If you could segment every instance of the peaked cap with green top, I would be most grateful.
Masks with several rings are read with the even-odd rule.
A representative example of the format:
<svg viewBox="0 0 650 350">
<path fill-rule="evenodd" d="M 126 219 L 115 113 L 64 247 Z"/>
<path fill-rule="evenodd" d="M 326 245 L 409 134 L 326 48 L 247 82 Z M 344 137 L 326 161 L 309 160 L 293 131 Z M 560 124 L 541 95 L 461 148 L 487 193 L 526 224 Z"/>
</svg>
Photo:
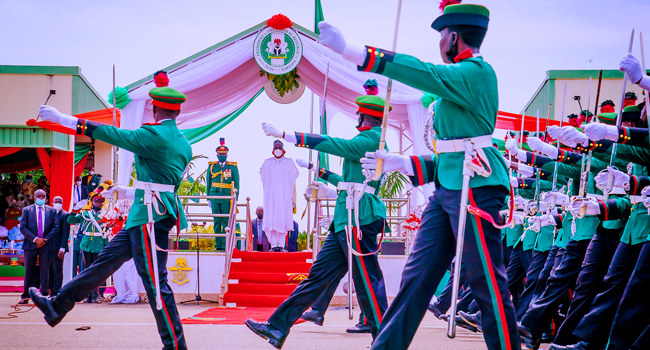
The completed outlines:
<svg viewBox="0 0 650 350">
<path fill-rule="evenodd" d="M 357 97 L 356 102 L 359 112 L 380 118 L 383 118 L 383 116 L 385 105 L 385 100 L 379 96 L 373 95 L 365 95 Z M 389 106 L 389 111 L 392 111 L 392 106 Z"/>
<path fill-rule="evenodd" d="M 623 109 L 622 117 L 622 121 L 639 121 L 643 107 L 642 105 L 631 105 L 633 106 L 628 106 Z M 598 118 L 602 123 L 610 125 L 616 125 L 616 119 L 619 113 L 598 113 Z"/>
<path fill-rule="evenodd" d="M 153 99 L 152 104 L 161 108 L 172 110 L 179 110 L 182 103 L 186 101 L 186 96 L 182 93 L 169 87 L 168 88 L 169 80 L 165 71 L 159 71 L 154 74 L 154 81 L 157 87 L 150 90 L 148 95 Z"/>
<path fill-rule="evenodd" d="M 438 31 L 451 26 L 463 25 L 480 27 L 487 29 L 489 20 L 489 10 L 485 7 L 481 5 L 469 4 L 455 4 L 453 5 L 449 5 L 444 8 L 443 14 L 434 21 L 431 26 L 434 30 Z"/>
</svg>

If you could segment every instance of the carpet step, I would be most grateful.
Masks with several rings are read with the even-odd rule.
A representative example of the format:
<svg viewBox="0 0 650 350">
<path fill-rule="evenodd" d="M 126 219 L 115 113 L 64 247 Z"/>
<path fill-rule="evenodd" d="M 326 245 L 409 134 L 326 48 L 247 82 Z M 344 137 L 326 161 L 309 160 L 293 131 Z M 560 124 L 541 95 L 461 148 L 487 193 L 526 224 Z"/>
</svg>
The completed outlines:
<svg viewBox="0 0 650 350">
<path fill-rule="evenodd" d="M 308 273 L 312 264 L 304 262 L 267 262 L 263 263 L 259 262 L 232 262 L 230 272 L 243 272 L 256 273 L 260 272 L 265 273 L 274 273 L 278 272 L 291 273 Z"/>
<path fill-rule="evenodd" d="M 264 295 L 269 296 L 273 295 L 278 296 L 287 296 L 291 294 L 297 286 L 296 284 L 291 285 L 275 284 L 256 284 L 244 283 L 242 284 L 229 284 L 228 291 L 237 294 Z"/>
<path fill-rule="evenodd" d="M 232 293 L 229 291 L 224 294 L 223 300 L 225 306 L 234 306 L 257 307 L 275 307 L 279 306 L 282 302 L 288 298 L 288 295 L 284 296 L 271 295 L 259 294 L 261 295 L 245 294 L 238 294 Z"/>
<path fill-rule="evenodd" d="M 240 272 L 231 272 L 229 278 L 231 280 L 237 280 L 241 284 L 249 284 L 247 283 L 256 284 L 292 284 L 297 285 L 304 279 L 308 277 L 308 273 L 283 273 L 279 272 L 273 273 L 262 273 Z"/>
<path fill-rule="evenodd" d="M 242 262 L 272 262 L 274 263 L 285 262 L 312 263 L 313 254 L 309 252 L 250 252 L 235 250 L 233 252 L 233 259 L 241 259 Z"/>
</svg>

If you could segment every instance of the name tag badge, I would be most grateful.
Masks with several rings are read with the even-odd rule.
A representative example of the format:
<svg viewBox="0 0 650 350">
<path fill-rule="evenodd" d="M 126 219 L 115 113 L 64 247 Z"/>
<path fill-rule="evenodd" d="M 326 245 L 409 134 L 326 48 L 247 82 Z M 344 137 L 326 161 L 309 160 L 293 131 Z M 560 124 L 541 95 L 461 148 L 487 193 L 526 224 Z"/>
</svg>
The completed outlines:
<svg viewBox="0 0 650 350">
<path fill-rule="evenodd" d="M 227 179 L 231 177 L 232 176 L 232 172 L 231 169 L 228 169 L 224 170 L 224 178 Z"/>
</svg>

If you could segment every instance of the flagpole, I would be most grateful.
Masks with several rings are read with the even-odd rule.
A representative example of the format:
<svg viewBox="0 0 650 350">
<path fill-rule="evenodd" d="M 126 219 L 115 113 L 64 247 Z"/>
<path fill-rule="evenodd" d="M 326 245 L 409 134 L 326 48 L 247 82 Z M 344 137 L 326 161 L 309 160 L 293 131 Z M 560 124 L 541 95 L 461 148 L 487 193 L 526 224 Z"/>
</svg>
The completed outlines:
<svg viewBox="0 0 650 350">
<path fill-rule="evenodd" d="M 115 63 L 113 66 L 113 97 L 112 101 L 113 107 L 113 126 L 117 128 L 116 111 L 116 84 Z M 113 145 L 113 181 L 117 183 L 117 176 L 118 172 L 117 165 L 117 147 Z"/>
</svg>

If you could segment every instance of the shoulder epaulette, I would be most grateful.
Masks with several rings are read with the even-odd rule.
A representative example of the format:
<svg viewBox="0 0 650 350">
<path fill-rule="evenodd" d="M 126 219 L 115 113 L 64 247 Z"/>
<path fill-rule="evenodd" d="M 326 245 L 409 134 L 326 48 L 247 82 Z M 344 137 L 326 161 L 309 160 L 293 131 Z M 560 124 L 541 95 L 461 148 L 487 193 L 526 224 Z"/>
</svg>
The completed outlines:
<svg viewBox="0 0 650 350">
<path fill-rule="evenodd" d="M 143 123 L 142 126 L 148 126 L 159 125 L 163 125 L 160 123 Z"/>
<path fill-rule="evenodd" d="M 237 162 L 227 162 L 227 165 L 230 165 L 237 166 Z"/>
<path fill-rule="evenodd" d="M 212 162 L 207 163 L 209 164 L 217 164 L 220 162 L 216 161 L 212 161 Z"/>
</svg>

